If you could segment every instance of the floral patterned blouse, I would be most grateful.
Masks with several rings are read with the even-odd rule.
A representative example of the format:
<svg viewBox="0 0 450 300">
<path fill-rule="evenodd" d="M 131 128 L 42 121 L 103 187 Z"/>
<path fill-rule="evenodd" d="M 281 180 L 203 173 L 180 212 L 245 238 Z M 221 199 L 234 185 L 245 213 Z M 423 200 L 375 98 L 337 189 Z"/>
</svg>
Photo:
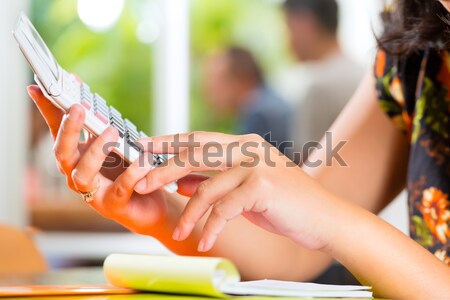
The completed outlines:
<svg viewBox="0 0 450 300">
<path fill-rule="evenodd" d="M 410 150 L 407 181 L 411 237 L 445 263 L 450 266 L 450 117 L 450 56 L 449 51 L 440 51 L 428 49 L 406 57 L 391 56 L 380 50 L 377 55 L 375 67 L 376 86 L 379 102 L 382 108 L 389 116 L 398 128 L 404 132 L 410 142 Z"/>
</svg>

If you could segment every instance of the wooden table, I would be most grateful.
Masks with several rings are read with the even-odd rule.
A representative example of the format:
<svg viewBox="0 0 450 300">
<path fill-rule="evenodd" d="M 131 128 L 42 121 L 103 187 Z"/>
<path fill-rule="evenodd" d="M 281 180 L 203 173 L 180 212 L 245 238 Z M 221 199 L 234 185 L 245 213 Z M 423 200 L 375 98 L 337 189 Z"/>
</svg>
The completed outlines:
<svg viewBox="0 0 450 300">
<path fill-rule="evenodd" d="M 0 275 L 0 286 L 18 286 L 41 285 L 92 285 L 102 285 L 107 282 L 103 274 L 102 268 L 83 268 L 69 269 L 50 271 L 45 273 L 29 275 L 25 276 L 21 275 Z M 57 299 L 70 300 L 157 300 L 207 300 L 207 297 L 185 296 L 161 294 L 141 293 L 136 294 L 122 295 L 97 295 L 75 296 L 58 296 L 36 297 L 18 297 L 10 298 L 0 297 L 0 300 L 20 300 L 24 299 L 29 300 L 53 300 Z M 232 299 L 253 299 L 257 300 L 276 299 L 290 300 L 291 299 L 312 299 L 310 298 L 286 298 L 264 297 L 232 297 Z M 346 300 L 354 300 L 357 298 L 350 298 Z M 323 298 L 321 300 L 327 300 Z"/>
</svg>

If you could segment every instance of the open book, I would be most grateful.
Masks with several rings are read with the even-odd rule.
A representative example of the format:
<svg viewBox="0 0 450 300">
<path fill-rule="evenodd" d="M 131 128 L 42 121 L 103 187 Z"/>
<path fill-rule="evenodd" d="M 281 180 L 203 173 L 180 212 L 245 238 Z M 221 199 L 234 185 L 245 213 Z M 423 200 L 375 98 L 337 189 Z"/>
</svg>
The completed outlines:
<svg viewBox="0 0 450 300">
<path fill-rule="evenodd" d="M 104 261 L 104 272 L 107 279 L 111 284 L 118 287 L 160 293 L 199 295 L 224 298 L 228 295 L 248 295 L 271 296 L 304 297 L 347 297 L 372 298 L 371 287 L 361 286 L 327 285 L 320 284 L 267 280 L 240 282 L 240 276 L 235 266 L 228 260 L 220 258 L 200 257 L 165 256 L 132 255 L 122 254 L 112 254 Z"/>
</svg>

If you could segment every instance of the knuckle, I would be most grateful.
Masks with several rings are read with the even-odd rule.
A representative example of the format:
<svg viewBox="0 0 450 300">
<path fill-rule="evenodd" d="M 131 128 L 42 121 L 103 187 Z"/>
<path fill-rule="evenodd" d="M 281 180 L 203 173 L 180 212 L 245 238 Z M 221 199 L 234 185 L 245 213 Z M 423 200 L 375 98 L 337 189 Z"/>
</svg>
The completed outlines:
<svg viewBox="0 0 450 300">
<path fill-rule="evenodd" d="M 254 141 L 259 142 L 264 139 L 259 135 L 254 133 L 250 133 L 252 134 L 248 134 L 244 136 L 244 139 L 248 141 Z"/>
<path fill-rule="evenodd" d="M 113 186 L 113 195 L 117 197 L 118 198 L 122 198 L 127 196 L 128 194 L 128 189 L 120 182 L 116 181 Z"/>
<path fill-rule="evenodd" d="M 253 173 L 251 180 L 251 185 L 252 185 L 259 189 L 267 190 L 271 188 L 272 184 L 272 182 L 266 177 L 268 176 L 264 176 L 263 172 L 261 172 L 257 171 Z"/>
<path fill-rule="evenodd" d="M 210 219 L 212 216 L 212 218 L 220 220 L 225 219 L 224 211 L 220 205 L 215 205 L 212 209 Z"/>
<path fill-rule="evenodd" d="M 196 192 L 197 196 L 201 198 L 205 197 L 208 191 L 209 187 L 208 188 L 209 184 L 207 179 L 206 181 L 201 182 L 198 186 Z"/>
<path fill-rule="evenodd" d="M 59 165 L 63 165 L 66 161 L 65 157 L 60 149 L 58 144 L 55 144 L 53 148 L 53 150 L 56 160 L 61 164 Z"/>
</svg>

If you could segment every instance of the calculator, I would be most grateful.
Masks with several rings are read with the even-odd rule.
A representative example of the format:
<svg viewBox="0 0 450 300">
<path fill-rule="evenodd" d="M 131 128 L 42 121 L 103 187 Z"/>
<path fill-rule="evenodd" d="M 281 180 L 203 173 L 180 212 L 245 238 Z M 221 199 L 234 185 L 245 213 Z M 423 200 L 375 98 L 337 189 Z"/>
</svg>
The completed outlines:
<svg viewBox="0 0 450 300">
<path fill-rule="evenodd" d="M 47 46 L 29 19 L 24 13 L 21 13 L 13 30 L 13 34 L 23 54 L 27 60 L 34 74 L 34 79 L 47 99 L 54 105 L 67 113 L 71 106 L 75 104 L 80 104 L 84 108 L 86 117 L 84 123 L 84 129 L 94 136 L 99 136 L 104 130 L 110 126 L 114 127 L 118 130 L 120 137 L 118 143 L 112 150 L 119 155 L 128 163 L 132 163 L 139 158 L 142 153 L 136 139 L 147 137 L 145 133 L 139 131 L 133 123 L 127 119 L 122 118 L 121 113 L 112 106 L 108 106 L 106 101 L 97 93 L 92 92 L 89 86 L 77 77 L 67 72 L 59 65 Z M 153 154 L 153 158 L 152 167 L 157 167 L 172 157 L 164 154 Z M 164 188 L 165 190 L 172 193 L 178 190 L 176 182 L 168 183 Z"/>
</svg>

